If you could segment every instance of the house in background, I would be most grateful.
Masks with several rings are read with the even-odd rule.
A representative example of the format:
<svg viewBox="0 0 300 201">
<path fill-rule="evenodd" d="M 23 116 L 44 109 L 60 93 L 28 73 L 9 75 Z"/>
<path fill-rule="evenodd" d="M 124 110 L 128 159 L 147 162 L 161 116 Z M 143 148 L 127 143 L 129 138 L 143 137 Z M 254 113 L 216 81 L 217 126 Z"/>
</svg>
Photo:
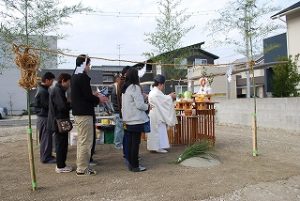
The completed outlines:
<svg viewBox="0 0 300 201">
<path fill-rule="evenodd" d="M 200 64 L 204 65 L 209 64 L 214 64 L 214 60 L 219 58 L 219 57 L 202 49 L 203 42 L 199 43 L 184 47 L 168 52 L 158 55 L 151 59 L 146 62 L 148 63 L 152 63 L 162 57 L 166 57 L 170 60 L 173 61 L 172 64 L 178 64 L 173 67 L 184 71 L 188 75 L 177 80 L 167 79 L 166 83 L 165 92 L 167 94 L 173 91 L 177 93 L 182 93 L 188 89 L 187 84 L 187 78 L 193 80 L 190 82 L 194 82 L 193 77 L 196 76 L 196 72 L 190 71 L 190 67 L 187 68 L 187 66 L 195 66 Z M 159 64 L 147 64 L 145 67 L 146 71 L 143 77 L 141 77 L 141 83 L 146 82 L 153 81 L 153 77 L 158 74 L 165 74 L 163 67 Z M 145 65 L 143 64 L 138 64 L 133 67 L 141 68 Z M 158 63 L 160 62 L 155 62 Z"/>
<path fill-rule="evenodd" d="M 114 76 L 117 74 L 121 74 L 122 71 L 125 66 L 119 65 L 102 65 L 100 66 L 93 66 L 92 69 L 94 71 L 101 71 L 102 73 L 102 80 L 101 84 L 106 85 L 112 85 L 114 82 Z"/>
<path fill-rule="evenodd" d="M 270 18 L 274 19 L 277 19 L 285 16 L 285 20 L 287 27 L 287 45 L 288 55 L 296 56 L 294 55 L 300 54 L 300 7 L 300 1 L 283 10 L 277 13 Z M 300 74 L 300 61 L 298 64 L 298 71 Z"/>
<path fill-rule="evenodd" d="M 283 57 L 287 57 L 287 40 L 286 33 L 283 33 L 278 35 L 267 38 L 263 40 L 264 54 L 264 62 L 266 63 L 275 62 L 279 59 Z M 265 69 L 264 70 L 264 83 L 265 93 L 266 97 L 271 97 L 272 95 L 272 90 L 273 70 L 272 66 L 269 67 Z"/>
<path fill-rule="evenodd" d="M 246 98 L 247 90 L 247 83 L 246 72 L 242 72 L 235 75 L 236 85 L 236 98 Z M 265 89 L 264 82 L 264 69 L 254 70 L 256 93 L 256 97 L 260 97 L 261 98 L 265 97 L 264 92 L 264 87 Z M 246 63 L 247 60 L 245 56 L 244 58 L 238 59 L 233 62 L 234 63 L 238 63 L 234 65 L 234 70 L 242 70 L 247 68 Z M 261 53 L 261 55 L 254 55 L 254 60 L 256 64 L 256 65 L 263 64 L 264 62 L 264 57 Z M 254 91 L 253 86 L 251 80 L 250 87 L 250 97 L 254 97 Z"/>
<path fill-rule="evenodd" d="M 0 66 L 6 66 L 0 69 L 0 106 L 8 109 L 8 114 L 21 114 L 27 108 L 27 104 L 26 91 L 22 88 L 18 84 L 20 77 L 20 72 L 14 61 L 15 56 L 14 56 L 12 51 L 4 51 L 0 48 Z M 45 36 L 42 38 L 38 36 L 30 36 L 30 39 L 38 42 L 43 39 L 47 44 L 50 49 L 57 50 L 57 37 L 53 36 Z M 56 55 L 47 55 L 47 59 L 43 63 L 43 68 L 52 69 L 57 69 L 58 64 Z M 4 43 L 4 42 L 0 37 L 0 45 L 2 46 L 9 45 Z"/>
<path fill-rule="evenodd" d="M 122 69 L 126 66 L 116 66 L 104 65 L 100 66 L 93 66 L 91 70 L 87 73 L 91 79 L 91 83 L 90 83 L 94 91 L 95 90 L 97 86 L 100 90 L 106 88 L 108 89 L 108 93 L 112 92 L 111 91 L 112 84 L 114 83 L 114 76 L 119 73 L 121 73 Z M 67 73 L 71 75 L 73 74 L 74 70 L 75 69 L 42 69 L 40 73 L 39 71 L 39 76 L 41 76 L 46 72 L 51 72 L 55 75 L 56 79 L 62 73 Z M 36 93 L 33 89 L 32 94 Z"/>
</svg>

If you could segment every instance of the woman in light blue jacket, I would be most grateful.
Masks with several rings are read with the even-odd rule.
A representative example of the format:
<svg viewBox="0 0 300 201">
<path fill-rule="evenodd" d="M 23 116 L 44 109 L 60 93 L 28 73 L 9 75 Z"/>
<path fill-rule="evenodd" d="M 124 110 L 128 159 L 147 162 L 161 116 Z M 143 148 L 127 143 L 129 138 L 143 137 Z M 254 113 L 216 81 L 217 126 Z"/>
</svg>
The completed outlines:
<svg viewBox="0 0 300 201">
<path fill-rule="evenodd" d="M 129 163 L 129 170 L 135 172 L 145 171 L 147 169 L 140 165 L 138 160 L 139 150 L 139 146 L 141 139 L 141 133 L 144 132 L 144 123 L 150 121 L 145 111 L 149 110 L 149 105 L 144 102 L 144 97 L 143 97 L 139 83 L 138 71 L 134 68 L 130 68 L 127 73 L 125 82 L 124 86 L 122 90 L 122 113 L 124 125 L 124 135 L 127 135 L 127 144 L 126 146 L 128 150 L 128 157 L 127 159 Z"/>
</svg>

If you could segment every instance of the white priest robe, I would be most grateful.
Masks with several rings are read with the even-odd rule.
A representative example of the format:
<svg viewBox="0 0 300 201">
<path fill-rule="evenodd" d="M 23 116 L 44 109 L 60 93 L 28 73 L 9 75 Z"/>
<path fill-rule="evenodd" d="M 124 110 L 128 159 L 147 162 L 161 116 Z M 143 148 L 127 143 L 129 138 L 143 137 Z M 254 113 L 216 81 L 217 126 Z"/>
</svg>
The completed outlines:
<svg viewBox="0 0 300 201">
<path fill-rule="evenodd" d="M 147 149 L 151 151 L 156 151 L 162 149 L 169 148 L 170 146 L 167 133 L 167 126 L 175 126 L 177 120 L 173 102 L 171 96 L 163 94 L 164 93 L 155 86 L 150 92 L 148 98 L 149 103 L 153 106 L 149 113 L 150 119 L 150 124 L 151 132 L 147 134 Z"/>
</svg>

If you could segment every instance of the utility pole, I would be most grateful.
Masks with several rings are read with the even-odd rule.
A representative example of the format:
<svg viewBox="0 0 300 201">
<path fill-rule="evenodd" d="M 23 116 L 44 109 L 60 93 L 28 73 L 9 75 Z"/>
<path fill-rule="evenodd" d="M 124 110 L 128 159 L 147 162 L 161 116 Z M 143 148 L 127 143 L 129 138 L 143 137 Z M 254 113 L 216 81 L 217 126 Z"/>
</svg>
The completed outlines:
<svg viewBox="0 0 300 201">
<path fill-rule="evenodd" d="M 120 67 L 120 59 L 121 53 L 120 55 L 121 48 L 121 44 L 117 44 L 118 51 L 119 65 Z"/>
</svg>

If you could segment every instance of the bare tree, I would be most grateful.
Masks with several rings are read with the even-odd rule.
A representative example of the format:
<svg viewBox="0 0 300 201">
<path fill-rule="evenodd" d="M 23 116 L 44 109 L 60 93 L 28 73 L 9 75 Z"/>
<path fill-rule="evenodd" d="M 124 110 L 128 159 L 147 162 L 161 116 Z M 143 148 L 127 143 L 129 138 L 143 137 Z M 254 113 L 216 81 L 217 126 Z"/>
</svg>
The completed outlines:
<svg viewBox="0 0 300 201">
<path fill-rule="evenodd" d="M 1 11 L 0 12 L 0 46 L 1 44 L 0 54 L 5 56 L 5 61 L 0 62 L 0 68 L 8 68 L 13 66 L 13 57 L 11 49 L 12 42 L 31 45 L 40 48 L 49 48 L 49 35 L 55 36 L 54 40 L 64 38 L 64 35 L 58 34 L 59 26 L 61 25 L 68 24 L 67 19 L 74 14 L 84 12 L 90 12 L 91 8 L 84 7 L 81 3 L 70 6 L 61 6 L 61 0 L 26 0 L 28 1 L 20 0 L 0 0 Z M 50 60 L 57 59 L 52 55 L 45 53 L 40 53 L 42 64 Z"/>
<path fill-rule="evenodd" d="M 184 25 L 192 15 L 185 15 L 186 8 L 182 10 L 178 9 L 182 1 L 178 0 L 173 1 L 171 0 L 160 0 L 158 3 L 159 12 L 161 17 L 156 18 L 156 23 L 157 23 L 155 31 L 151 33 L 145 33 L 146 39 L 144 40 L 155 48 L 150 52 L 144 54 L 150 58 L 154 58 L 156 61 L 160 61 L 162 64 L 167 63 L 174 63 L 174 57 L 171 55 L 161 55 L 162 53 L 169 52 L 178 48 L 181 47 L 181 41 L 184 36 L 195 27 L 193 26 L 185 27 Z M 174 69 L 174 67 L 165 67 L 164 70 L 167 75 L 167 77 L 171 78 L 175 78 L 177 73 L 182 71 L 182 69 Z M 160 57 L 155 57 L 153 56 L 160 54 Z M 181 55 L 176 55 L 177 59 Z M 179 75 L 180 78 L 183 75 Z"/>
</svg>

